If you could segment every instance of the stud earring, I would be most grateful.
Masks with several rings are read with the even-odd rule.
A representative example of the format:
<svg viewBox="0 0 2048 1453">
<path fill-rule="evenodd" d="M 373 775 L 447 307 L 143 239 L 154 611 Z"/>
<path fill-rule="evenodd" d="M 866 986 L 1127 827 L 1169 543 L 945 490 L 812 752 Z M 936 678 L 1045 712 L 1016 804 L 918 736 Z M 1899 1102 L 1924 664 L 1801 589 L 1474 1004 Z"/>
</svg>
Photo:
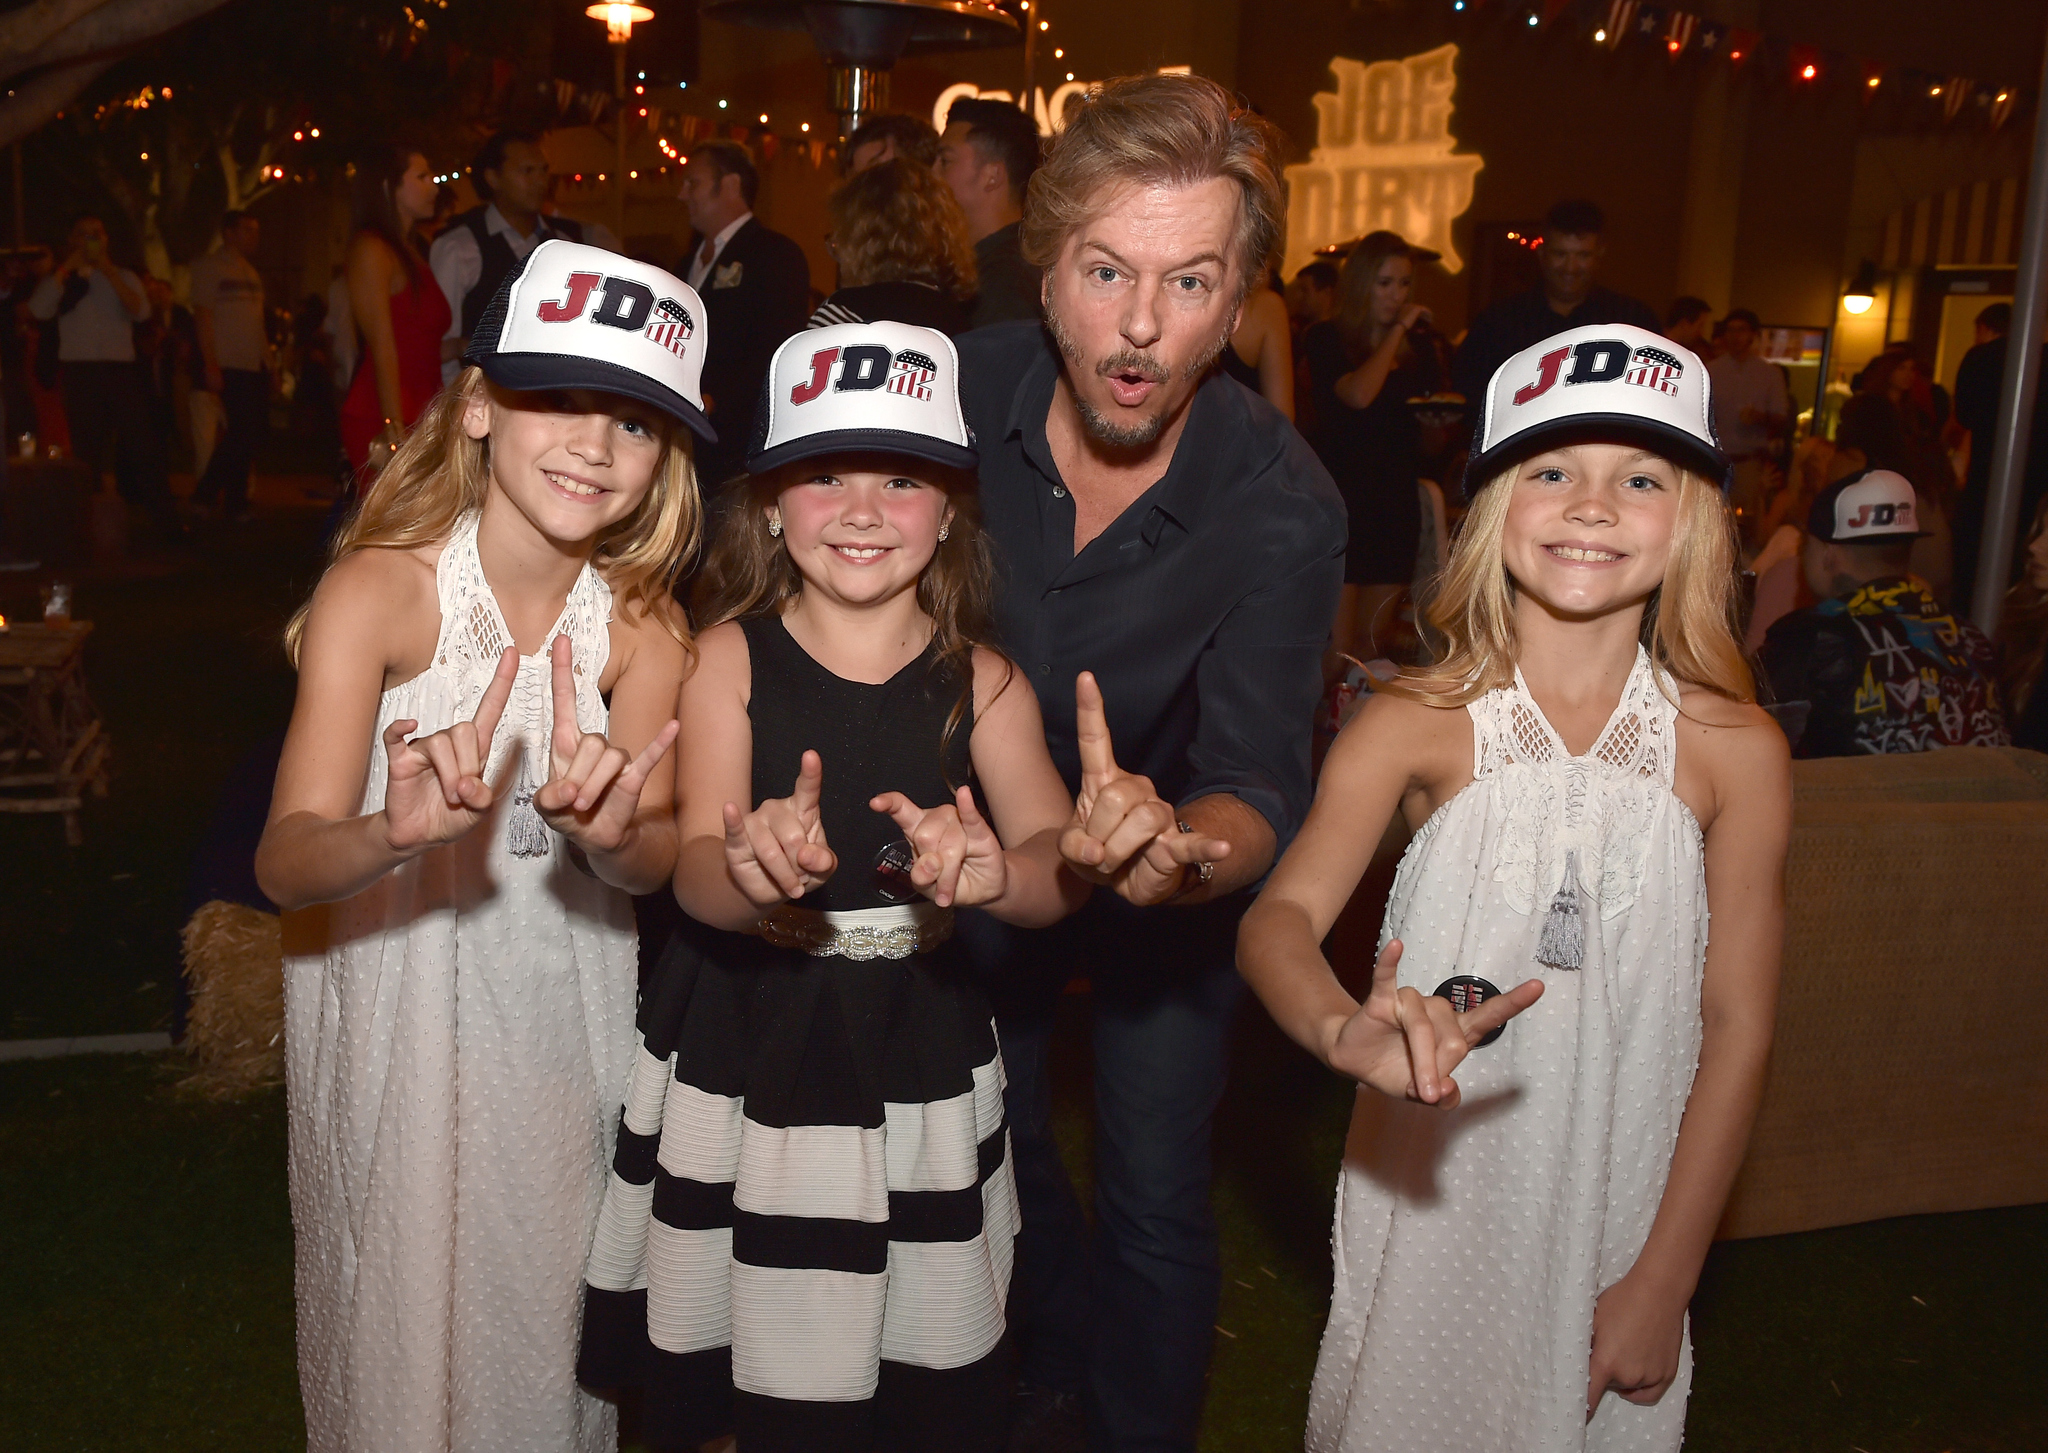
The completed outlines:
<svg viewBox="0 0 2048 1453">
<path fill-rule="evenodd" d="M 942 526 L 938 534 L 937 538 L 939 542 L 943 543 L 949 538 L 950 528 L 949 526 Z"/>
<path fill-rule="evenodd" d="M 768 531 L 771 537 L 779 537 L 782 532 L 782 525 L 778 517 L 770 517 L 768 524 Z"/>
</svg>

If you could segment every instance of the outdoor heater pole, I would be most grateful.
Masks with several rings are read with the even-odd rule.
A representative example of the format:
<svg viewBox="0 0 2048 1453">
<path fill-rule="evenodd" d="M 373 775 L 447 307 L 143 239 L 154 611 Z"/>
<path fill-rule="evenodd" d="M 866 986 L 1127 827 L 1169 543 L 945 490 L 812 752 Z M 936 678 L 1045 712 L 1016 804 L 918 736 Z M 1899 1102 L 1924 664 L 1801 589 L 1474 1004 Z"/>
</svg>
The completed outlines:
<svg viewBox="0 0 2048 1453">
<path fill-rule="evenodd" d="M 615 220 L 615 234 L 621 247 L 625 245 L 627 126 L 626 60 L 627 41 L 623 38 L 613 38 L 610 44 L 615 64 L 616 169 L 614 174 Z"/>
<path fill-rule="evenodd" d="M 2029 447 L 2029 434 L 2039 385 L 2045 274 L 2048 270 L 2048 49 L 2044 49 L 2042 82 L 2036 93 L 2036 123 L 2026 210 L 2016 274 L 2012 327 L 2009 335 L 1972 609 L 1973 622 L 1987 635 L 1995 633 L 2008 584 Z"/>
</svg>

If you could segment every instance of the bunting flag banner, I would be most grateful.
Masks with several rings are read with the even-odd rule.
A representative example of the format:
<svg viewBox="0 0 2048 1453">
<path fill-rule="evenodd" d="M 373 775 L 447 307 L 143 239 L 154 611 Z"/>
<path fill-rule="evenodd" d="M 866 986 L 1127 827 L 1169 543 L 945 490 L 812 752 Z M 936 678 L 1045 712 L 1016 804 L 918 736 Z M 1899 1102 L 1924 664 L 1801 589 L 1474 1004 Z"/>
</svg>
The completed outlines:
<svg viewBox="0 0 2048 1453">
<path fill-rule="evenodd" d="M 566 112 L 570 109 L 576 98 L 576 88 L 571 81 L 556 79 L 553 84 L 557 111 Z"/>
<path fill-rule="evenodd" d="M 811 163 L 815 169 L 822 165 L 827 144 L 821 139 L 814 138 L 808 142 L 808 150 Z"/>
<path fill-rule="evenodd" d="M 1675 9 L 1671 14 L 1664 35 L 1666 49 L 1669 56 L 1674 59 L 1680 56 L 1693 39 L 1699 18 L 1689 12 Z"/>
<path fill-rule="evenodd" d="M 1633 41 L 1657 44 L 1674 64 L 1689 51 L 1739 67 L 1758 59 L 1763 75 L 1780 76 L 1795 89 L 1848 84 L 1856 76 L 1856 90 L 1867 102 L 1881 90 L 1899 103 L 1939 101 L 1944 122 L 1953 123 L 1970 107 L 1995 130 L 2003 126 L 2021 102 L 2015 88 L 1958 76 L 1940 76 L 1710 19 L 1675 5 L 1634 0 L 1524 0 L 1519 15 L 1532 27 L 1552 24 L 1568 10 L 1575 11 L 1578 25 L 1591 28 L 1591 39 L 1612 52 Z M 1488 0 L 1453 0 L 1453 10 L 1476 12 Z M 1932 106 L 1920 115 L 1931 119 Z"/>
<path fill-rule="evenodd" d="M 1632 27 L 1638 0 L 1611 0 L 1605 29 L 1605 45 L 1610 49 L 1617 49 Z"/>
</svg>

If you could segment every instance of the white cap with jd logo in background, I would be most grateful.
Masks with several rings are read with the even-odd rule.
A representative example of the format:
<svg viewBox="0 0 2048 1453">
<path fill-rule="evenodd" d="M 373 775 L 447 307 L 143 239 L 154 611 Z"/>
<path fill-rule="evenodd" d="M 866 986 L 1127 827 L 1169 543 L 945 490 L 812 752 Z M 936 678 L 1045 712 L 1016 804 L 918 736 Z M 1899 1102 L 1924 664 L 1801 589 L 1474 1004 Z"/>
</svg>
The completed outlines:
<svg viewBox="0 0 2048 1453">
<path fill-rule="evenodd" d="M 1917 539 L 1932 533 L 1919 527 L 1917 493 L 1906 477 L 1892 471 L 1874 468 L 1856 472 L 1819 491 L 1809 511 L 1808 531 L 1818 541 L 1837 544 L 1884 543 Z"/>
<path fill-rule="evenodd" d="M 631 397 L 674 417 L 708 441 L 717 439 L 703 408 L 700 379 L 706 348 L 705 313 L 699 296 L 686 283 L 660 268 L 582 243 L 554 239 L 541 243 L 508 276 L 479 321 L 463 356 L 497 384 L 515 390 L 585 389 Z"/>
<path fill-rule="evenodd" d="M 904 455 L 960 469 L 974 469 L 979 457 L 960 402 L 958 358 L 950 338 L 936 330 L 894 322 L 835 325 L 794 334 L 775 351 L 760 401 L 746 468 L 757 475 L 791 462 L 829 454 L 870 451 Z"/>
<path fill-rule="evenodd" d="M 1636 443 L 1724 486 L 1730 466 L 1713 427 L 1710 383 L 1704 363 L 1688 349 L 1648 330 L 1621 324 L 1595 324 L 1563 331 L 1510 357 L 1489 380 L 1465 477 L 1468 494 L 1513 464 L 1543 450 L 1575 442 Z"/>
</svg>

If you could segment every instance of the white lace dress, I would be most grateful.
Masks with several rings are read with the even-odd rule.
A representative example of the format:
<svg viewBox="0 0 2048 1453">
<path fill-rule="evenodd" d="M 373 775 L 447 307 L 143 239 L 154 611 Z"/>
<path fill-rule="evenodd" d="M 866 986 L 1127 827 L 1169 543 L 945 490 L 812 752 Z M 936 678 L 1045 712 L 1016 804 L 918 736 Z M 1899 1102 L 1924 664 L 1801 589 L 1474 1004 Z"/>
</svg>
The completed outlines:
<svg viewBox="0 0 2048 1453">
<path fill-rule="evenodd" d="M 1315 1453 L 1560 1453 L 1677 1450 L 1692 1373 L 1688 1335 L 1677 1382 L 1655 1407 L 1604 1397 L 1590 1425 L 1584 1415 L 1595 1298 L 1632 1268 L 1659 1206 L 1700 1050 L 1701 985 L 1708 926 L 1701 829 L 1672 789 L 1675 713 L 1641 652 L 1614 715 L 1586 756 L 1572 758 L 1521 682 L 1472 703 L 1476 779 L 1428 820 L 1407 849 L 1390 896 L 1382 940 L 1404 940 L 1398 981 L 1428 995 L 1452 975 L 1474 975 L 1502 989 L 1541 976 L 1544 997 L 1460 1066 L 1461 1106 L 1448 1112 L 1359 1092 L 1337 1192 L 1334 1300 L 1312 1388 L 1306 1446 Z M 1535 961 L 1546 919 L 1571 867 L 1584 930 L 1582 967 L 1554 970 Z"/>
<path fill-rule="evenodd" d="M 616 1445 L 615 1413 L 575 1384 L 582 1273 L 606 1179 L 614 1119 L 627 1087 L 634 1045 L 636 942 L 630 898 L 580 871 L 523 799 L 545 780 L 553 704 L 547 654 L 525 658 L 492 746 L 488 777 L 503 793 L 490 817 L 462 839 L 422 855 L 353 897 L 288 926 L 286 980 L 290 1156 L 301 1384 L 311 1453 L 608 1453 Z M 473 716 L 511 634 L 482 575 L 472 517 L 460 524 L 438 564 L 441 634 L 429 669 L 382 696 L 361 810 L 380 808 L 388 769 L 380 735 L 391 721 L 415 717 L 423 734 Z M 578 662 L 577 715 L 585 730 L 603 730 L 608 715 L 597 688 L 608 652 L 609 587 L 586 565 L 549 640 L 567 632 Z"/>
</svg>

